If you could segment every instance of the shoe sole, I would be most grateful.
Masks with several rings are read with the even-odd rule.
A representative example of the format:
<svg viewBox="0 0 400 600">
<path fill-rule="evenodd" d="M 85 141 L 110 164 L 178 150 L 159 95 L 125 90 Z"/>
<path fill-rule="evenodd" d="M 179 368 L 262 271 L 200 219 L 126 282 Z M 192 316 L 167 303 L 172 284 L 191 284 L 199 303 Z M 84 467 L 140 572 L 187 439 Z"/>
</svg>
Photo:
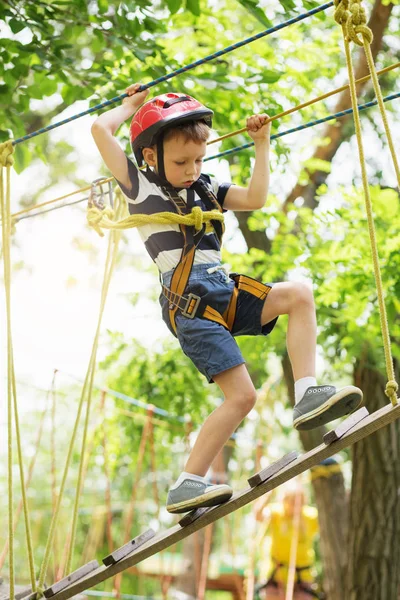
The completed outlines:
<svg viewBox="0 0 400 600">
<path fill-rule="evenodd" d="M 197 497 L 189 500 L 183 501 L 173 504 L 167 505 L 167 511 L 171 513 L 182 513 L 191 511 L 191 510 L 203 507 L 211 507 L 225 502 L 229 500 L 232 496 L 232 491 L 227 490 L 224 494 L 219 490 L 214 491 Z"/>
<path fill-rule="evenodd" d="M 294 427 L 298 430 L 310 430 L 326 424 L 336 419 L 349 414 L 359 408 L 363 402 L 363 397 L 358 389 L 353 386 L 347 386 L 328 399 L 325 403 L 314 410 L 293 420 Z"/>
</svg>

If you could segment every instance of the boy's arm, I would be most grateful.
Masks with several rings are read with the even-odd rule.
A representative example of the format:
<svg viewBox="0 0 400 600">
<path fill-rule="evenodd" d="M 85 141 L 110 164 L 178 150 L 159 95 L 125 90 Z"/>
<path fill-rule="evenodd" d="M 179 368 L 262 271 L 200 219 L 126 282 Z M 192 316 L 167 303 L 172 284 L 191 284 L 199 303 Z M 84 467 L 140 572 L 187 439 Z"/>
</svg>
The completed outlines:
<svg viewBox="0 0 400 600">
<path fill-rule="evenodd" d="M 247 120 L 248 133 L 255 143 L 255 162 L 253 172 L 248 187 L 243 187 L 232 185 L 227 192 L 223 207 L 235 211 L 249 211 L 262 208 L 265 204 L 267 198 L 269 185 L 269 174 L 270 122 L 265 123 L 269 116 L 265 114 L 254 115 Z"/>
<path fill-rule="evenodd" d="M 114 136 L 119 126 L 136 112 L 147 96 L 148 90 L 137 93 L 141 84 L 135 84 L 127 88 L 128 97 L 124 98 L 121 105 L 114 108 L 99 116 L 93 124 L 91 128 L 92 135 L 102 157 L 105 163 L 114 177 L 128 189 L 131 187 L 130 179 L 128 173 L 128 163 L 125 154 Z"/>
</svg>

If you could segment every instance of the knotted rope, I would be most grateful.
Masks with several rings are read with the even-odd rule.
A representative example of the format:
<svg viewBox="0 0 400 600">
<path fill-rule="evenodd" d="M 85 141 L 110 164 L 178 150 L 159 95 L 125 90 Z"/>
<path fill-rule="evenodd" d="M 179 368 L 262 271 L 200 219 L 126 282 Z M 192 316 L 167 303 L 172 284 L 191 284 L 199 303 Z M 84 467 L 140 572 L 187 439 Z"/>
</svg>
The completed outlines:
<svg viewBox="0 0 400 600">
<path fill-rule="evenodd" d="M 23 462 L 15 377 L 11 321 L 11 265 L 10 244 L 12 228 L 11 211 L 10 171 L 14 162 L 12 140 L 0 144 L 0 199 L 2 223 L 3 257 L 6 307 L 7 339 L 7 393 L 8 465 L 7 469 L 8 475 L 8 521 L 9 561 L 10 599 L 14 599 L 15 591 L 14 537 L 13 478 L 13 457 L 12 440 L 13 410 L 14 417 L 22 498 L 24 510 L 25 528 L 28 558 L 32 591 L 36 591 L 34 562 L 32 541 Z M 4 179 L 4 169 L 7 171 Z"/>
<path fill-rule="evenodd" d="M 114 211 L 109 207 L 102 210 L 96 207 L 90 207 L 87 211 L 87 222 L 100 236 L 104 236 L 102 229 L 122 230 L 141 226 L 149 224 L 182 224 L 188 226 L 194 226 L 197 231 L 201 230 L 203 224 L 206 224 L 206 232 L 212 231 L 211 221 L 215 220 L 223 222 L 224 218 L 223 214 L 216 210 L 204 211 L 197 206 L 192 208 L 192 212 L 186 215 L 181 215 L 171 212 L 164 212 L 151 215 L 143 214 L 132 215 L 122 220 L 115 220 Z"/>
<path fill-rule="evenodd" d="M 366 24 L 366 17 L 364 9 L 360 6 L 360 0 L 335 0 L 335 20 L 341 25 L 342 29 L 348 72 L 351 98 L 361 171 L 368 226 L 375 279 L 377 289 L 378 303 L 388 382 L 386 386 L 385 393 L 395 407 L 398 403 L 397 396 L 398 385 L 395 380 L 390 338 L 379 259 L 372 205 L 370 194 L 359 112 L 357 101 L 356 85 L 350 47 L 350 41 L 354 41 L 358 45 L 363 45 L 366 50 L 367 58 L 370 54 L 369 66 L 372 74 L 375 70 L 370 47 L 372 39 L 372 33 Z M 396 155 L 393 150 L 392 157 Z M 394 159 L 395 164 L 398 162 Z"/>
</svg>

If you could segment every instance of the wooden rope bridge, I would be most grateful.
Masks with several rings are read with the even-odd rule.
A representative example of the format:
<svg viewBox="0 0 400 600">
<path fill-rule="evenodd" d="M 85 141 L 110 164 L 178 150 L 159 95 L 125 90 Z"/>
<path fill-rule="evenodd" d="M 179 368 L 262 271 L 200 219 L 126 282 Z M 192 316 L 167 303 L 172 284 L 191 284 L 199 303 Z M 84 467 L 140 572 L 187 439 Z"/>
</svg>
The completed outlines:
<svg viewBox="0 0 400 600">
<path fill-rule="evenodd" d="M 43 591 L 45 596 L 54 600 L 66 600 L 120 573 L 185 538 L 208 525 L 248 504 L 263 495 L 343 449 L 352 445 L 391 423 L 400 417 L 400 403 L 395 405 L 389 404 L 370 415 L 365 407 L 359 409 L 334 429 L 324 435 L 323 443 L 310 451 L 300 455 L 296 452 L 292 452 L 248 479 L 250 487 L 237 493 L 227 502 L 211 508 L 200 508 L 184 516 L 177 525 L 159 533 L 148 530 L 103 559 L 104 565 L 100 567 L 95 559 Z M 32 600 L 37 595 L 26 596 L 24 600 Z"/>
</svg>

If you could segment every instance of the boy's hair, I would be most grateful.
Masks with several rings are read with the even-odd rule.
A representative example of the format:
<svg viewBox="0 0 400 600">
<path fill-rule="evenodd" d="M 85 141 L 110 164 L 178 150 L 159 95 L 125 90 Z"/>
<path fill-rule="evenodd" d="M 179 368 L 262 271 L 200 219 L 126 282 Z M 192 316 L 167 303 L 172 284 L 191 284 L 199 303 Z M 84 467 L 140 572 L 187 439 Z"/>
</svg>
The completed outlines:
<svg viewBox="0 0 400 600">
<path fill-rule="evenodd" d="M 180 135 L 184 137 L 184 142 L 192 141 L 196 143 L 205 142 L 208 140 L 211 131 L 209 126 L 202 120 L 197 120 L 191 121 L 167 129 L 164 135 L 164 141 L 171 139 Z"/>
</svg>

